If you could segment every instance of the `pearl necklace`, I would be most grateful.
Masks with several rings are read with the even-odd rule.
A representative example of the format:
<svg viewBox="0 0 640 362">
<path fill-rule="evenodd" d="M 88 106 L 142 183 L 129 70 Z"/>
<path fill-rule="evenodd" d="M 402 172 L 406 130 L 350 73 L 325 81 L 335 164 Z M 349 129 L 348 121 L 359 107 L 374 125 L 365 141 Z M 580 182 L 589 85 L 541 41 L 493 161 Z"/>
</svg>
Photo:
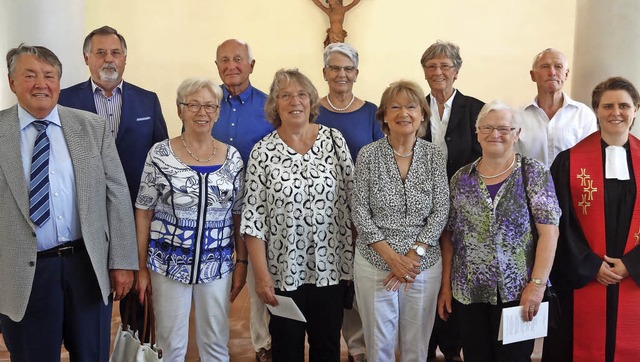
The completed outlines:
<svg viewBox="0 0 640 362">
<path fill-rule="evenodd" d="M 206 163 L 208 162 L 215 156 L 216 152 L 216 148 L 215 143 L 213 137 L 212 139 L 213 151 L 211 155 L 208 159 L 204 160 L 204 161 L 195 156 L 192 152 L 188 147 L 186 142 L 184 138 L 184 134 L 182 134 L 181 137 L 182 142 L 185 148 L 191 157 L 197 161 L 202 163 Z"/>
<path fill-rule="evenodd" d="M 406 154 L 401 154 L 398 152 L 392 147 L 392 149 L 395 155 L 402 158 L 407 158 L 413 155 L 414 151 L 413 150 L 410 152 Z"/>
<path fill-rule="evenodd" d="M 352 98 L 350 102 L 343 108 L 338 108 L 336 107 L 332 104 L 328 95 L 325 97 L 330 107 L 334 110 L 340 112 L 344 111 L 350 107 L 354 101 L 355 100 L 355 96 L 356 95 L 352 94 Z"/>
<path fill-rule="evenodd" d="M 516 160 L 516 155 L 514 155 L 512 163 L 508 166 L 508 168 L 501 172 L 495 175 L 490 176 L 486 176 L 480 173 L 478 169 L 478 173 L 482 178 L 487 179 L 491 179 L 496 178 L 503 175 L 509 171 L 515 164 Z"/>
<path fill-rule="evenodd" d="M 403 154 L 402 154 L 395 150 L 395 149 L 391 144 L 388 137 L 387 136 L 387 140 L 389 145 L 392 149 L 393 153 L 397 156 L 401 158 L 407 158 L 413 155 L 414 154 L 413 147 L 412 149 L 409 153 Z M 414 142 L 414 146 L 415 148 L 415 144 Z"/>
</svg>

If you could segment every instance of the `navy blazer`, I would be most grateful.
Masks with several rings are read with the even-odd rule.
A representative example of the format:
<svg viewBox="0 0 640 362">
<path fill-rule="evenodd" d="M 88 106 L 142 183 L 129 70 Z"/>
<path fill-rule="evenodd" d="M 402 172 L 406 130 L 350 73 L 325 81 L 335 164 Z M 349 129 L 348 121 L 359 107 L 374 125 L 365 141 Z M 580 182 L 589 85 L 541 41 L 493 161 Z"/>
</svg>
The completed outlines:
<svg viewBox="0 0 640 362">
<path fill-rule="evenodd" d="M 476 136 L 475 123 L 478 115 L 485 103 L 475 98 L 464 95 L 458 90 L 453 100 L 449 122 L 445 134 L 445 142 L 447 146 L 448 154 L 447 165 L 447 175 L 449 180 L 453 176 L 458 169 L 474 161 L 481 156 L 482 152 Z M 428 141 L 432 141 L 431 129 L 429 124 L 426 135 L 423 138 Z M 430 106 L 430 95 L 426 95 L 427 102 Z"/>
<path fill-rule="evenodd" d="M 153 144 L 168 138 L 167 126 L 163 117 L 159 100 L 156 94 L 129 83 L 123 81 L 122 92 L 122 107 L 119 127 L 115 143 L 125 174 L 132 201 L 135 204 L 146 157 Z M 58 104 L 91 112 L 97 113 L 90 79 L 65 89 L 61 91 Z"/>
</svg>

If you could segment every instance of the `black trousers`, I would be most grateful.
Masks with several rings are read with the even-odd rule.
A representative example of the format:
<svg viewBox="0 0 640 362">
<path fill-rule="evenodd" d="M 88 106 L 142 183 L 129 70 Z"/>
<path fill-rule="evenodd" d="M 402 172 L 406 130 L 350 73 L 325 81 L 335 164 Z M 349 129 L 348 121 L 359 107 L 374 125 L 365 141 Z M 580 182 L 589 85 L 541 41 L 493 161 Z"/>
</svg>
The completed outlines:
<svg viewBox="0 0 640 362">
<path fill-rule="evenodd" d="M 305 332 L 308 336 L 309 352 L 309 362 L 340 362 L 340 331 L 342 326 L 344 289 L 343 285 L 320 287 L 309 284 L 305 284 L 294 291 L 288 292 L 276 289 L 276 294 L 292 298 L 307 320 L 306 323 L 271 315 L 269 326 L 272 342 L 272 355 L 273 361 L 284 362 L 304 362 Z"/>
<path fill-rule="evenodd" d="M 436 310 L 436 316 L 432 333 L 429 341 L 428 354 L 430 356 L 435 356 L 438 345 L 446 358 L 460 356 L 460 353 L 462 346 L 461 334 L 459 322 L 459 312 L 452 305 L 452 312 L 447 321 L 442 320 Z"/>
<path fill-rule="evenodd" d="M 462 335 L 462 343 L 465 362 L 530 362 L 534 346 L 535 340 L 524 341 L 505 345 L 500 341 L 497 340 L 502 309 L 519 305 L 519 301 L 509 302 L 504 304 L 500 302 L 500 298 L 498 298 L 498 305 L 492 305 L 488 303 L 474 303 L 467 305 L 460 303 L 454 299 L 455 308 L 460 314 L 460 323 Z"/>
<path fill-rule="evenodd" d="M 0 315 L 3 335 L 12 361 L 28 362 L 33 361 L 59 361 L 62 342 L 69 352 L 71 361 L 108 361 L 109 355 L 112 303 L 104 304 L 95 274 L 86 250 L 77 253 L 60 257 L 42 258 L 38 257 L 32 289 L 24 318 L 17 322 L 4 315 Z"/>
</svg>

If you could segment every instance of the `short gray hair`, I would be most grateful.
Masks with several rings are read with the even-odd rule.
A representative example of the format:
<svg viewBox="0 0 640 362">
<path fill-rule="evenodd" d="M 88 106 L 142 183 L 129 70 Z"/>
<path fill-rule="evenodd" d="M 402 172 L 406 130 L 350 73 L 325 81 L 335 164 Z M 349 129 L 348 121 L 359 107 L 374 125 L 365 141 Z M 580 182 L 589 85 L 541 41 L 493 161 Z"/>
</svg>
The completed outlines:
<svg viewBox="0 0 640 362">
<path fill-rule="evenodd" d="M 223 95 L 221 87 L 211 80 L 204 78 L 188 78 L 181 83 L 177 90 L 176 104 L 180 107 L 180 103 L 185 102 L 187 97 L 203 89 L 209 90 L 214 96 L 219 106 Z"/>
<path fill-rule="evenodd" d="M 458 46 L 450 42 L 442 41 L 443 40 L 438 40 L 428 47 L 423 54 L 420 61 L 423 67 L 426 63 L 426 62 L 430 60 L 443 55 L 448 58 L 453 62 L 453 66 L 459 71 L 463 62 L 460 55 L 460 50 Z"/>
<path fill-rule="evenodd" d="M 10 49 L 6 56 L 6 59 L 9 75 L 13 77 L 17 60 L 20 55 L 27 54 L 33 55 L 41 61 L 53 66 L 58 72 L 58 79 L 60 79 L 62 75 L 62 65 L 58 57 L 52 51 L 45 47 L 41 46 L 30 46 L 22 43 L 18 47 Z"/>
<path fill-rule="evenodd" d="M 253 59 L 252 52 L 250 45 L 246 42 L 242 40 L 238 39 L 227 39 L 218 45 L 216 49 L 216 59 L 217 59 L 220 46 L 225 43 L 231 41 L 233 41 L 239 44 L 244 46 L 247 50 L 248 62 L 251 63 Z"/>
<path fill-rule="evenodd" d="M 107 25 L 94 30 L 88 34 L 85 38 L 83 45 L 83 54 L 89 54 L 91 47 L 91 43 L 93 36 L 98 35 L 106 36 L 107 35 L 116 35 L 120 41 L 122 50 L 124 55 L 127 56 L 127 46 L 125 38 L 120 34 L 119 34 L 117 30 Z"/>
<path fill-rule="evenodd" d="M 564 59 L 565 67 L 567 68 L 569 67 L 569 63 L 567 58 L 565 54 L 559 50 L 554 48 L 547 48 L 535 55 L 532 64 L 532 70 L 534 69 L 538 61 L 544 54 L 549 53 L 557 53 L 561 55 Z"/>
<path fill-rule="evenodd" d="M 359 62 L 359 56 L 357 50 L 350 45 L 346 43 L 331 43 L 323 50 L 324 67 L 328 66 L 329 57 L 334 53 L 339 53 L 344 55 L 350 59 L 356 68 L 358 68 Z"/>
<path fill-rule="evenodd" d="M 475 123 L 475 127 L 477 128 L 481 119 L 485 118 L 490 112 L 495 111 L 508 111 L 511 115 L 510 119 L 510 123 L 513 128 L 520 129 L 520 112 L 516 110 L 503 101 L 498 99 L 497 99 L 485 104 L 480 111 L 477 118 Z"/>
</svg>

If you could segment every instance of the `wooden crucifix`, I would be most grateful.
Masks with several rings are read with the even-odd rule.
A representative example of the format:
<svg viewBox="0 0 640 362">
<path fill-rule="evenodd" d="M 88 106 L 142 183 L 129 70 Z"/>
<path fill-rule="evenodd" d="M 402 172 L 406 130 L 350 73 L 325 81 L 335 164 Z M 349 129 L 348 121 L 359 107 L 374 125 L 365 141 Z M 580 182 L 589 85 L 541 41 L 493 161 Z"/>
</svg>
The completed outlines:
<svg viewBox="0 0 640 362">
<path fill-rule="evenodd" d="M 346 12 L 351 9 L 361 1 L 359 0 L 352 0 L 350 4 L 345 6 L 342 0 L 326 0 L 327 6 L 320 0 L 312 0 L 315 4 L 327 14 L 330 22 L 330 26 L 327 30 L 327 35 L 324 42 L 325 47 L 331 43 L 344 42 L 347 35 L 347 32 L 343 29 L 343 25 Z"/>
</svg>

